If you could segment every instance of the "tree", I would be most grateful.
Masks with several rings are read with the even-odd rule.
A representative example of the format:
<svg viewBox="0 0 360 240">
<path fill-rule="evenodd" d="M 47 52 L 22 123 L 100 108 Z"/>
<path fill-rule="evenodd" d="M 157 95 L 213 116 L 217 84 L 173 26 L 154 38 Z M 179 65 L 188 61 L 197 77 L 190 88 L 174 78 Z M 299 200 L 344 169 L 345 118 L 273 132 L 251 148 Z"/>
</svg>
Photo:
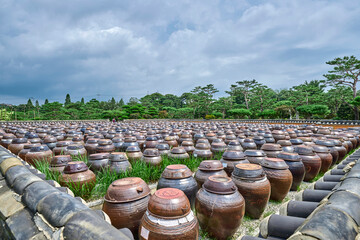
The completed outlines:
<svg viewBox="0 0 360 240">
<path fill-rule="evenodd" d="M 251 111 L 247 109 L 232 109 L 228 111 L 229 114 L 235 118 L 242 118 L 247 117 L 251 115 Z"/>
<path fill-rule="evenodd" d="M 81 104 L 85 104 L 84 98 L 82 96 L 81 100 Z"/>
<path fill-rule="evenodd" d="M 67 94 L 65 100 L 64 106 L 65 106 L 71 103 L 71 101 L 70 94 Z"/>
<path fill-rule="evenodd" d="M 124 104 L 125 106 L 123 98 L 121 98 L 118 104 L 120 108 L 121 107 L 122 107 Z"/>
<path fill-rule="evenodd" d="M 133 106 L 139 104 L 139 99 L 135 97 L 131 97 L 129 100 L 128 104 L 127 105 Z"/>
<path fill-rule="evenodd" d="M 109 106 L 110 104 L 110 109 L 113 110 L 116 108 L 116 102 L 113 96 L 111 100 L 110 99 L 110 103 Z"/>
<path fill-rule="evenodd" d="M 44 104 L 48 104 L 49 102 L 48 98 L 47 100 L 46 98 Z"/>
<path fill-rule="evenodd" d="M 236 92 L 240 93 L 243 95 L 246 108 L 249 109 L 249 105 L 250 95 L 252 91 L 259 83 L 254 79 L 252 80 L 245 80 L 236 82 L 237 84 L 237 86 L 235 86 L 235 95 L 236 93 Z"/>
<path fill-rule="evenodd" d="M 304 105 L 297 107 L 297 110 L 304 116 L 308 119 L 315 116 L 318 118 L 324 117 L 325 116 L 330 113 L 330 112 L 327 106 L 325 105 L 315 104 L 311 104 L 313 105 Z"/>
<path fill-rule="evenodd" d="M 28 101 L 26 105 L 27 110 L 33 109 L 34 107 L 33 103 L 32 103 L 31 99 L 28 99 Z"/>
<path fill-rule="evenodd" d="M 345 56 L 342 58 L 336 58 L 332 60 L 325 63 L 329 65 L 334 66 L 333 70 L 328 71 L 328 74 L 323 74 L 329 84 L 335 86 L 342 85 L 351 87 L 353 94 L 354 100 L 357 96 L 357 83 L 359 82 L 360 70 L 360 61 L 354 56 Z M 359 119 L 359 110 L 355 105 L 353 108 L 355 121 Z"/>
</svg>

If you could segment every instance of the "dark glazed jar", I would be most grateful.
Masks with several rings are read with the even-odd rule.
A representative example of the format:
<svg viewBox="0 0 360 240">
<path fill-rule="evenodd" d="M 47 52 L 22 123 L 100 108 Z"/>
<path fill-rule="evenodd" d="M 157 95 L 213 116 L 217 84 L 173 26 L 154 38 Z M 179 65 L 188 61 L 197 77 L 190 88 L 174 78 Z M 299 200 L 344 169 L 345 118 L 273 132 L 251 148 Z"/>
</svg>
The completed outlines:
<svg viewBox="0 0 360 240">
<path fill-rule="evenodd" d="M 315 144 L 323 146 L 325 146 L 330 150 L 330 154 L 331 154 L 333 159 L 332 164 L 332 166 L 336 164 L 338 162 L 339 158 L 339 153 L 335 146 L 335 143 L 331 140 L 326 140 L 320 139 L 315 142 Z"/>
<path fill-rule="evenodd" d="M 165 141 L 169 146 L 173 147 L 177 147 L 178 145 L 178 143 L 175 136 L 167 136 L 165 137 Z"/>
<path fill-rule="evenodd" d="M 127 156 L 130 161 L 134 161 L 134 162 L 139 160 L 141 159 L 143 155 L 139 147 L 140 146 L 129 146 L 126 151 Z"/>
<path fill-rule="evenodd" d="M 266 142 L 263 136 L 255 136 L 253 139 L 256 145 L 258 150 L 260 150 L 263 144 L 267 143 Z"/>
<path fill-rule="evenodd" d="M 219 160 L 205 160 L 200 163 L 200 164 L 197 171 L 195 172 L 195 176 L 194 176 L 197 182 L 198 188 L 199 189 L 201 188 L 203 184 L 208 178 L 208 177 L 216 175 L 217 176 L 222 176 L 226 177 L 227 175 L 227 173 L 223 170 L 224 168 L 222 164 Z"/>
<path fill-rule="evenodd" d="M 250 163 L 259 164 L 261 163 L 266 156 L 265 152 L 261 150 L 257 150 L 249 149 L 244 152 L 246 156 L 246 158 Z"/>
<path fill-rule="evenodd" d="M 93 153 L 95 154 L 90 154 L 88 158 L 88 165 L 90 169 L 94 172 L 97 172 L 107 168 L 109 165 L 109 153 Z"/>
<path fill-rule="evenodd" d="M 267 143 L 262 146 L 261 150 L 263 150 L 267 156 L 267 157 L 272 158 L 276 158 L 278 154 L 282 151 L 281 145 L 279 144 L 278 144 Z"/>
<path fill-rule="evenodd" d="M 148 206 L 148 208 L 143 217 L 139 229 L 139 240 L 194 240 L 199 238 L 199 224 L 191 209 L 189 201 L 186 196 L 181 190 L 172 188 L 164 188 L 156 191 L 155 194 L 151 196 Z"/>
<path fill-rule="evenodd" d="M 293 179 L 292 175 L 288 168 L 289 168 L 287 164 L 286 164 L 284 160 L 277 158 L 265 158 L 261 164 L 269 181 L 271 185 L 271 192 L 270 199 L 277 201 L 281 201 L 285 198 L 291 187 Z"/>
<path fill-rule="evenodd" d="M 70 141 L 60 141 L 56 143 L 56 147 L 53 150 L 54 155 L 64 155 L 67 145 L 68 147 L 72 142 Z"/>
<path fill-rule="evenodd" d="M 163 156 L 161 155 L 165 155 L 167 156 L 170 152 L 170 146 L 166 143 L 159 143 L 156 147 L 158 150 L 160 155 Z"/>
<path fill-rule="evenodd" d="M 170 159 L 181 159 L 186 160 L 184 159 L 189 159 L 189 155 L 183 147 L 175 147 L 171 149 L 169 156 Z"/>
<path fill-rule="evenodd" d="M 77 162 L 68 162 L 68 163 L 65 167 L 59 181 L 60 185 L 65 187 L 70 186 L 81 189 L 83 186 L 90 190 L 95 186 L 96 181 L 96 177 L 94 173 L 90 170 L 88 168 L 84 162 L 80 161 L 75 161 Z"/>
<path fill-rule="evenodd" d="M 11 134 L 4 134 L 2 139 L 1 139 L 0 143 L 3 147 L 8 148 L 8 147 L 16 137 L 15 135 Z"/>
<path fill-rule="evenodd" d="M 245 200 L 239 192 L 234 182 L 229 177 L 219 176 L 210 176 L 205 182 L 197 194 L 196 199 L 196 211 L 200 226 L 200 227 L 208 232 L 210 236 L 220 240 L 226 240 L 236 232 L 240 225 L 245 212 Z"/>
<path fill-rule="evenodd" d="M 87 140 L 85 146 L 84 146 L 87 151 L 88 156 L 92 154 L 95 154 L 96 153 L 96 149 L 98 145 L 98 139 L 92 138 L 91 138 Z"/>
<path fill-rule="evenodd" d="M 345 157 L 347 153 L 347 150 L 346 149 L 342 144 L 340 140 L 332 140 L 334 139 L 330 140 L 333 141 L 335 145 L 334 149 L 335 148 L 338 152 L 339 154 L 338 161 L 335 163 L 340 163 Z"/>
<path fill-rule="evenodd" d="M 131 230 L 134 236 L 138 236 L 138 230 L 143 216 L 147 209 L 148 204 L 150 197 L 150 190 L 148 186 L 141 178 L 135 177 L 128 177 L 130 178 L 125 178 L 114 181 L 109 187 L 105 196 L 102 210 L 108 215 L 111 220 L 112 225 L 118 229 L 123 228 L 127 228 Z"/>
<path fill-rule="evenodd" d="M 270 197 L 271 187 L 270 183 L 266 177 L 265 173 L 263 169 L 260 165 L 254 164 L 247 164 L 245 163 L 236 165 L 234 170 L 232 174 L 232 179 L 236 185 L 240 194 L 244 197 L 245 201 L 245 211 L 248 216 L 254 219 L 260 218 L 266 207 Z"/>
<path fill-rule="evenodd" d="M 189 155 L 192 155 L 195 150 L 194 143 L 191 141 L 183 141 L 181 145 Z"/>
<path fill-rule="evenodd" d="M 279 158 L 285 161 L 285 162 L 289 167 L 289 169 L 292 174 L 293 178 L 293 182 L 290 189 L 292 191 L 297 191 L 298 188 L 303 180 L 305 176 L 305 168 L 300 156 L 296 153 L 282 152 L 278 155 L 278 159 Z"/>
<path fill-rule="evenodd" d="M 98 141 L 98 146 L 96 148 L 96 152 L 99 153 L 110 153 L 114 151 L 115 151 L 115 146 L 113 145 L 111 140 L 107 139 L 101 139 L 99 140 Z"/>
<path fill-rule="evenodd" d="M 321 166 L 320 173 L 324 173 L 327 172 L 331 165 L 333 161 L 332 155 L 330 153 L 330 149 L 329 149 L 325 146 L 317 145 L 313 145 L 311 146 L 316 154 L 320 157 L 321 161 Z"/>
<path fill-rule="evenodd" d="M 244 150 L 251 149 L 257 149 L 257 146 L 253 139 L 246 138 L 241 144 Z"/>
<path fill-rule="evenodd" d="M 197 183 L 192 174 L 191 170 L 185 165 L 180 164 L 177 164 L 173 165 L 168 165 L 164 170 L 159 180 L 157 185 L 157 189 L 166 188 L 176 188 L 182 190 L 188 198 L 192 207 L 194 206 L 197 190 Z"/>
<path fill-rule="evenodd" d="M 25 155 L 25 161 L 29 163 L 31 165 L 35 166 L 35 162 L 38 161 L 42 162 L 46 162 L 50 163 L 53 155 L 52 151 L 46 146 L 48 145 L 39 145 L 41 146 L 33 147 L 31 148 L 29 152 Z"/>
<path fill-rule="evenodd" d="M 145 142 L 144 145 L 144 149 L 149 148 L 156 148 L 156 145 L 159 144 L 158 138 L 155 136 L 150 136 L 148 137 L 147 137 Z"/>
<path fill-rule="evenodd" d="M 224 169 L 228 175 L 229 176 L 231 176 L 232 171 L 233 172 L 235 165 L 239 164 L 240 163 L 249 163 L 249 162 L 246 158 L 245 154 L 243 152 L 239 151 L 228 150 L 224 152 L 220 161 L 221 161 L 224 167 Z"/>
<path fill-rule="evenodd" d="M 140 147 L 139 146 L 138 142 L 135 141 L 137 140 L 135 136 L 127 136 L 129 137 L 125 137 L 124 142 L 122 145 L 121 150 L 123 152 L 125 152 L 126 151 L 128 147 L 132 146 L 136 146 Z"/>
<path fill-rule="evenodd" d="M 121 151 L 123 143 L 123 140 L 121 138 L 117 137 L 116 137 L 112 139 L 113 144 L 115 147 L 115 151 L 119 152 L 120 151 Z"/>
<path fill-rule="evenodd" d="M 290 140 L 279 140 L 277 143 L 281 145 L 283 153 L 284 152 L 290 152 L 290 153 L 294 152 L 294 148 L 291 143 Z"/>
<path fill-rule="evenodd" d="M 24 145 L 28 143 L 27 139 L 25 138 L 14 138 L 16 139 L 12 139 L 12 141 L 10 145 L 9 144 L 8 148 L 13 154 L 18 155 L 18 154 L 24 147 Z"/>
<path fill-rule="evenodd" d="M 51 159 L 49 170 L 53 172 L 62 173 L 64 169 L 68 162 L 72 161 L 72 159 L 70 155 L 56 155 L 58 156 L 53 156 L 52 161 Z"/>
<path fill-rule="evenodd" d="M 18 155 L 21 159 L 25 160 L 25 157 L 28 152 L 29 152 L 32 147 L 37 147 L 42 145 L 38 143 L 36 144 L 24 144 L 24 148 L 18 153 Z"/>
<path fill-rule="evenodd" d="M 227 150 L 239 151 L 243 151 L 243 149 L 239 141 L 237 140 L 232 140 L 234 141 L 230 141 L 228 145 L 228 149 Z"/>
<path fill-rule="evenodd" d="M 153 148 L 146 148 L 143 153 L 142 161 L 143 161 L 153 166 L 157 166 L 161 164 L 162 160 L 162 159 L 158 150 L 159 149 Z"/>
<path fill-rule="evenodd" d="M 206 159 L 211 159 L 213 155 L 210 149 L 210 145 L 206 143 L 197 143 L 194 150 L 193 155 L 195 158 Z"/>
<path fill-rule="evenodd" d="M 45 144 L 49 147 L 49 149 L 53 150 L 56 146 L 57 141 L 56 137 L 50 136 L 47 136 L 46 138 L 45 136 L 44 143 Z"/>
<path fill-rule="evenodd" d="M 227 146 L 223 140 L 221 139 L 214 139 L 211 144 L 211 151 L 214 153 L 224 152 L 226 150 Z"/>
<path fill-rule="evenodd" d="M 68 146 L 67 146 L 65 150 L 65 155 L 69 155 L 74 159 L 78 158 L 82 159 L 86 157 L 87 155 L 86 149 L 85 149 L 83 145 L 73 144 Z"/>
<path fill-rule="evenodd" d="M 314 153 L 313 149 L 309 146 L 299 145 L 294 148 L 294 151 L 298 153 L 300 156 L 305 167 L 305 174 L 304 181 L 308 182 L 312 180 L 319 174 L 321 167 L 321 160 L 319 156 Z"/>
<path fill-rule="evenodd" d="M 109 155 L 110 164 L 110 171 L 116 172 L 117 174 L 132 170 L 132 167 L 129 161 L 128 160 L 126 153 L 122 152 L 114 152 Z"/>
</svg>

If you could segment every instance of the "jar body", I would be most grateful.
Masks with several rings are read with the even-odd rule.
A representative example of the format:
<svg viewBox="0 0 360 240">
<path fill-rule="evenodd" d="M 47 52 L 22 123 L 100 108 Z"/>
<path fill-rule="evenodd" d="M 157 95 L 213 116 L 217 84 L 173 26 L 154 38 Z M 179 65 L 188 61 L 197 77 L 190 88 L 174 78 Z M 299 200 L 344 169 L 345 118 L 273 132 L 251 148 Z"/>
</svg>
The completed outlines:
<svg viewBox="0 0 360 240">
<path fill-rule="evenodd" d="M 285 197 L 289 191 L 291 187 L 293 179 L 291 172 L 287 169 L 274 169 L 268 168 L 263 166 L 263 168 L 269 181 L 271 185 L 271 192 L 270 199 L 276 201 L 282 201 Z"/>
<path fill-rule="evenodd" d="M 300 185 L 303 180 L 304 180 L 305 174 L 305 168 L 303 163 L 301 162 L 303 161 L 287 161 L 285 160 L 286 163 L 289 167 L 289 169 L 293 177 L 293 181 L 290 190 L 293 191 L 297 191 L 297 189 Z"/>
<path fill-rule="evenodd" d="M 321 168 L 321 161 L 320 157 L 316 155 L 310 156 L 304 155 L 300 155 L 301 158 L 305 168 L 305 174 L 304 181 L 308 182 L 309 181 L 313 180 L 319 173 Z"/>
<path fill-rule="evenodd" d="M 198 169 L 195 173 L 195 176 L 194 176 L 197 183 L 198 189 L 200 189 L 205 181 L 211 176 L 221 176 L 226 177 L 228 176 L 226 172 L 223 170 L 210 171 L 206 171 Z"/>
</svg>

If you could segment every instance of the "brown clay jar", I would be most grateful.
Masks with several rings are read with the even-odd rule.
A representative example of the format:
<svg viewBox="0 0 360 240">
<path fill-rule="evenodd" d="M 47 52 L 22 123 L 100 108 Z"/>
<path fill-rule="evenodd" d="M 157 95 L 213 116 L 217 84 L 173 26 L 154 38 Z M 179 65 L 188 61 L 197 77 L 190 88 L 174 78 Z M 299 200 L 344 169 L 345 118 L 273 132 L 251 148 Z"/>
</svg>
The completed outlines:
<svg viewBox="0 0 360 240">
<path fill-rule="evenodd" d="M 88 158 L 88 165 L 91 171 L 96 172 L 100 171 L 109 167 L 109 153 L 93 153 L 95 154 L 90 154 Z"/>
<path fill-rule="evenodd" d="M 321 167 L 321 160 L 319 156 L 314 153 L 313 149 L 309 146 L 299 145 L 294 148 L 295 152 L 299 154 L 305 167 L 305 174 L 304 181 L 308 182 L 312 180 L 319 174 Z"/>
<path fill-rule="evenodd" d="M 88 157 L 89 155 L 94 154 L 96 153 L 96 149 L 98 145 L 98 140 L 99 139 L 91 138 L 87 140 L 85 145 L 84 146 L 87 152 Z"/>
<path fill-rule="evenodd" d="M 297 191 L 298 188 L 302 182 L 305 176 L 305 168 L 304 164 L 303 164 L 300 156 L 296 153 L 285 152 L 281 152 L 278 156 L 278 158 L 279 158 L 285 161 L 285 162 L 289 167 L 289 169 L 293 177 L 293 182 L 290 189 L 292 191 Z"/>
<path fill-rule="evenodd" d="M 96 152 L 99 153 L 110 153 L 114 151 L 115 151 L 115 147 L 110 139 L 101 139 L 99 140 L 98 141 L 98 146 L 96 148 Z"/>
<path fill-rule="evenodd" d="M 96 182 L 96 177 L 94 173 L 90 170 L 89 170 L 87 166 L 84 162 L 80 161 L 77 161 L 73 162 L 68 162 L 64 169 L 59 181 L 60 185 L 63 186 L 67 187 L 68 186 L 72 186 L 76 188 L 81 189 L 85 187 L 90 191 L 95 186 Z"/>
<path fill-rule="evenodd" d="M 245 201 L 245 209 L 246 215 L 254 219 L 259 219 L 264 211 L 270 198 L 271 188 L 270 182 L 268 180 L 263 169 L 260 165 L 256 164 L 246 163 L 241 164 L 237 164 L 232 174 L 232 179 L 237 187 L 240 194 L 244 197 Z"/>
<path fill-rule="evenodd" d="M 192 155 L 195 150 L 194 143 L 191 141 L 183 141 L 181 145 L 189 155 Z"/>
<path fill-rule="evenodd" d="M 224 152 L 227 148 L 227 146 L 223 140 L 221 139 L 214 139 L 211 144 L 211 151 L 214 153 Z"/>
<path fill-rule="evenodd" d="M 189 201 L 186 196 L 181 190 L 172 188 L 164 188 L 156 191 L 154 195 L 151 196 L 148 206 L 148 208 L 143 217 L 141 223 L 139 230 L 139 240 L 189 240 L 198 239 L 199 235 L 199 224 L 191 209 Z"/>
<path fill-rule="evenodd" d="M 168 156 L 169 156 L 169 159 L 184 159 L 182 160 L 188 159 L 190 158 L 189 154 L 188 154 L 184 148 L 185 147 L 173 147 L 170 152 Z"/>
<path fill-rule="evenodd" d="M 327 172 L 332 164 L 333 160 L 331 153 L 330 155 L 330 151 L 327 147 L 318 145 L 313 145 L 311 146 L 316 154 L 320 157 L 321 161 L 321 166 L 320 173 L 324 173 Z"/>
<path fill-rule="evenodd" d="M 24 145 L 28 143 L 27 139 L 25 138 L 14 138 L 16 139 L 12 139 L 12 141 L 10 145 L 9 144 L 8 148 L 13 154 L 18 155 L 18 154 L 24 147 Z"/>
<path fill-rule="evenodd" d="M 196 211 L 200 226 L 209 233 L 210 236 L 220 240 L 225 240 L 232 236 L 236 232 L 240 225 L 245 212 L 245 201 L 243 197 L 239 192 L 234 182 L 229 177 L 219 176 L 210 176 L 205 182 L 202 187 L 198 192 L 196 198 Z"/>
<path fill-rule="evenodd" d="M 195 176 L 194 176 L 197 183 L 198 189 L 200 189 L 205 181 L 211 176 L 221 176 L 226 177 L 227 175 L 227 173 L 223 170 L 224 168 L 222 164 L 219 160 L 205 160 L 200 163 L 200 164 L 197 171 L 195 172 Z"/>
<path fill-rule="evenodd" d="M 131 171 L 132 169 L 132 167 L 129 161 L 128 160 L 126 153 L 122 152 L 114 152 L 109 155 L 110 164 L 110 171 L 116 172 L 117 174 L 126 172 L 127 171 Z"/>
<path fill-rule="evenodd" d="M 331 166 L 335 165 L 338 161 L 339 157 L 339 153 L 335 146 L 335 144 L 332 140 L 328 140 L 320 139 L 315 142 L 317 146 L 318 145 L 325 146 L 330 150 L 330 154 L 331 154 L 333 159 L 332 164 Z"/>
<path fill-rule="evenodd" d="M 41 146 L 33 147 L 31 148 L 29 152 L 25 155 L 25 161 L 29 163 L 31 165 L 35 166 L 35 162 L 37 161 L 46 162 L 50 163 L 53 155 L 53 152 L 46 146 L 48 145 L 39 145 Z"/>
<path fill-rule="evenodd" d="M 146 163 L 151 165 L 153 166 L 157 166 L 161 164 L 162 160 L 162 159 L 158 150 L 159 149 L 153 148 L 146 148 L 143 153 L 142 161 L 146 162 Z"/>
<path fill-rule="evenodd" d="M 28 152 L 29 152 L 32 147 L 40 146 L 42 145 L 38 143 L 36 144 L 24 144 L 24 148 L 18 153 L 18 155 L 21 159 L 25 160 L 25 157 Z"/>
<path fill-rule="evenodd" d="M 170 152 L 170 147 L 167 143 L 163 142 L 165 143 L 160 143 L 155 147 L 158 149 L 159 153 L 161 156 L 165 155 L 167 156 Z"/>
<path fill-rule="evenodd" d="M 143 155 L 143 154 L 140 149 L 139 146 L 137 146 L 133 145 L 135 146 L 130 146 L 126 149 L 126 153 L 129 160 L 132 161 L 136 161 L 141 160 L 141 159 Z"/>
<path fill-rule="evenodd" d="M 56 138 L 56 137 L 51 136 L 47 136 L 46 138 L 45 136 L 44 142 L 43 140 L 44 144 L 46 144 L 49 148 L 49 149 L 53 150 L 56 146 L 57 139 Z"/>
<path fill-rule="evenodd" d="M 279 144 L 267 143 L 265 144 L 260 148 L 265 152 L 265 153 L 267 157 L 272 158 L 276 158 L 278 154 L 282 151 L 281 145 Z"/>
<path fill-rule="evenodd" d="M 64 155 L 67 145 L 68 147 L 72 142 L 70 141 L 60 141 L 56 143 L 56 147 L 52 150 L 55 156 L 56 155 Z"/>
<path fill-rule="evenodd" d="M 72 161 L 72 159 L 70 155 L 56 155 L 58 156 L 53 156 L 53 157 L 50 163 L 49 170 L 53 172 L 62 173 L 64 169 L 68 162 Z"/>
<path fill-rule="evenodd" d="M 200 143 L 198 142 L 195 147 L 195 149 L 193 153 L 193 155 L 195 158 L 206 159 L 211 159 L 213 155 L 210 149 L 210 145 L 206 143 Z"/>
<path fill-rule="evenodd" d="M 220 161 L 221 161 L 224 167 L 225 172 L 229 175 L 227 176 L 231 176 L 232 171 L 234 170 L 234 166 L 240 163 L 249 163 L 249 162 L 246 158 L 245 154 L 243 152 L 239 151 L 228 150 L 224 152 Z"/>
<path fill-rule="evenodd" d="M 334 141 L 335 146 L 334 148 L 338 151 L 339 155 L 339 157 L 337 163 L 340 163 L 345 157 L 347 153 L 347 152 L 346 148 L 342 145 L 341 141 L 332 139 L 333 143 Z"/>
<path fill-rule="evenodd" d="M 83 145 L 75 144 L 71 144 L 65 148 L 65 155 L 69 155 L 74 159 L 78 159 L 78 158 L 82 159 L 86 157 L 87 155 L 86 149 L 85 149 Z"/>
<path fill-rule="evenodd" d="M 144 149 L 149 148 L 156 148 L 156 146 L 159 142 L 157 137 L 155 136 L 148 136 L 146 139 L 146 140 L 143 147 Z"/>
<path fill-rule="evenodd" d="M 279 144 L 280 144 L 282 148 L 282 151 L 285 152 L 294 152 L 294 148 L 291 143 L 290 140 L 280 140 L 276 143 Z"/>
<path fill-rule="evenodd" d="M 131 230 L 134 236 L 138 236 L 138 230 L 143 216 L 147 209 L 148 204 L 150 197 L 150 190 L 148 186 L 141 178 L 135 177 L 128 177 L 130 178 L 125 178 L 114 181 L 109 187 L 105 196 L 102 210 L 108 215 L 111 220 L 112 225 L 118 229 L 123 228 L 127 228 Z"/>
<path fill-rule="evenodd" d="M 234 140 L 229 142 L 227 150 L 242 151 L 243 151 L 243 149 L 239 141 L 238 140 Z"/>
<path fill-rule="evenodd" d="M 165 141 L 169 146 L 173 147 L 177 147 L 178 145 L 178 143 L 175 136 L 167 136 L 165 137 Z"/>
<path fill-rule="evenodd" d="M 253 149 L 255 149 L 256 151 L 257 147 L 257 146 L 253 139 L 247 138 L 241 143 L 241 144 L 244 150 Z"/>
<path fill-rule="evenodd" d="M 257 150 L 249 149 L 244 152 L 246 156 L 246 158 L 250 163 L 259 164 L 263 161 L 266 156 L 265 152 L 261 150 Z"/>
<path fill-rule="evenodd" d="M 0 143 L 4 148 L 8 148 L 8 147 L 16 137 L 14 134 L 4 134 L 2 139 L 1 139 Z"/>
<path fill-rule="evenodd" d="M 261 164 L 269 181 L 271 185 L 271 192 L 270 199 L 274 200 L 275 201 L 281 201 L 285 198 L 291 187 L 293 179 L 292 175 L 288 168 L 289 168 L 287 164 L 286 164 L 284 160 L 277 158 L 265 158 Z"/>
</svg>

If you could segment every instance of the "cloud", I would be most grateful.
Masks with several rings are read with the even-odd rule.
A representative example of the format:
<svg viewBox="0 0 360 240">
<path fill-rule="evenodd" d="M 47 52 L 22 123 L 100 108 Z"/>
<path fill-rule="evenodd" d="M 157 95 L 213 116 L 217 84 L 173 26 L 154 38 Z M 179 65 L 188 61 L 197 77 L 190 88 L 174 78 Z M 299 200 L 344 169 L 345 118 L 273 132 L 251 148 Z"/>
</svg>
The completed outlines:
<svg viewBox="0 0 360 240">
<path fill-rule="evenodd" d="M 254 78 L 272 88 L 287 88 L 301 83 L 306 80 L 319 79 L 330 69 L 325 62 L 339 56 L 358 55 L 358 46 L 360 14 L 360 2 L 355 0 L 339 1 L 312 1 L 308 0 L 280 1 L 192 1 L 90 1 L 79 0 L 70 2 L 34 0 L 24 1 L 3 0 L 0 9 L 0 21 L 7 24 L 0 25 L 0 102 L 13 103 L 25 103 L 30 96 L 42 102 L 46 97 L 51 101 L 63 101 L 68 92 L 74 100 L 97 98 L 105 101 L 113 96 L 118 100 L 121 98 L 140 97 L 153 92 L 180 94 L 200 85 L 214 84 L 220 91 L 217 96 L 225 95 L 224 91 L 232 84 L 239 80 Z"/>
</svg>

